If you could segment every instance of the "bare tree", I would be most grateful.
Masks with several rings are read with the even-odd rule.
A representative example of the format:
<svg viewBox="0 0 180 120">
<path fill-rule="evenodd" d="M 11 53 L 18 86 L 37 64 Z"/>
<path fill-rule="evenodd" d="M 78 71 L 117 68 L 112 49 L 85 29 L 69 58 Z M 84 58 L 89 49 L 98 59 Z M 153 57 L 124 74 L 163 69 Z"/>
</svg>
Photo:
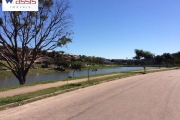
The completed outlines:
<svg viewBox="0 0 180 120">
<path fill-rule="evenodd" d="M 39 0 L 39 10 L 36 12 L 29 12 L 31 11 L 23 12 L 19 11 L 17 12 L 11 11 L 5 12 L 0 20 L 0 44 L 4 48 L 0 52 L 0 57 L 6 62 L 0 62 L 4 66 L 10 69 L 19 81 L 20 85 L 25 84 L 26 80 L 26 76 L 30 68 L 36 59 L 37 54 L 42 50 L 52 50 L 59 46 L 65 45 L 69 42 L 71 42 L 70 36 L 71 32 L 69 29 L 71 27 L 72 19 L 71 15 L 67 12 L 70 7 L 70 3 L 66 0 Z"/>
</svg>

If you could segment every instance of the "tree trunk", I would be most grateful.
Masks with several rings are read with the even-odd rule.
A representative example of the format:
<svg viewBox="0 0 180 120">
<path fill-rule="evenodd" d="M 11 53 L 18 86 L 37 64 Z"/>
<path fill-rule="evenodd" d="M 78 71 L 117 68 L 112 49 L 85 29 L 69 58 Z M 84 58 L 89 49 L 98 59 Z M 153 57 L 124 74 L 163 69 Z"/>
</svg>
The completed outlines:
<svg viewBox="0 0 180 120">
<path fill-rule="evenodd" d="M 26 81 L 26 78 L 27 72 L 19 70 L 18 72 L 14 71 L 12 71 L 12 72 L 18 80 L 20 84 L 20 85 L 24 85 Z"/>
<path fill-rule="evenodd" d="M 144 67 L 144 74 L 146 71 L 146 66 L 144 64 L 143 69 Z"/>
<path fill-rule="evenodd" d="M 18 76 L 17 80 L 18 78 L 20 85 L 24 85 L 26 81 L 26 75 L 22 74 L 24 73 L 19 73 Z"/>
<path fill-rule="evenodd" d="M 24 85 L 26 80 L 22 78 L 20 78 L 19 81 L 20 85 Z"/>
</svg>

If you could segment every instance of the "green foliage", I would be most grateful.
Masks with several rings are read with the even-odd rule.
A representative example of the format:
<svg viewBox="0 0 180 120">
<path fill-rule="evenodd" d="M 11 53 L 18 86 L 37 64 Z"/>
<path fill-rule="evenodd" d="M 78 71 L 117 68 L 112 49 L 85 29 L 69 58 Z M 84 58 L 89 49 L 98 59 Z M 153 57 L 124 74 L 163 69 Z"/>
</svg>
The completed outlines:
<svg viewBox="0 0 180 120">
<path fill-rule="evenodd" d="M 172 55 L 175 59 L 176 58 L 180 60 L 180 52 L 175 52 L 177 53 L 173 53 Z"/>
<path fill-rule="evenodd" d="M 163 62 L 165 58 L 163 58 L 165 57 L 161 55 L 157 55 L 155 58 L 155 60 L 157 63 L 158 65 L 159 63 L 159 68 L 160 66 Z"/>
<path fill-rule="evenodd" d="M 65 61 L 59 61 L 57 62 L 57 66 L 63 66 L 64 68 L 68 68 L 70 66 L 70 62 L 63 60 Z"/>
<path fill-rule="evenodd" d="M 154 56 L 155 55 L 148 51 L 138 50 L 140 49 L 135 49 L 135 52 L 136 56 L 134 58 L 138 60 L 141 59 L 152 59 Z"/>
<path fill-rule="evenodd" d="M 84 66 L 82 62 L 75 62 L 71 64 L 71 69 L 76 70 L 81 70 Z"/>
<path fill-rule="evenodd" d="M 68 43 L 72 42 L 72 39 L 71 38 L 67 38 L 67 36 L 64 36 L 59 39 L 58 46 L 62 47 L 63 46 L 67 44 Z"/>
<path fill-rule="evenodd" d="M 133 58 L 140 60 L 138 59 L 141 59 L 143 56 L 144 51 L 142 50 L 135 49 L 135 53 L 137 55 Z"/>
<path fill-rule="evenodd" d="M 75 69 L 76 70 L 82 70 L 83 66 L 84 67 L 82 62 L 80 62 L 76 61 L 78 62 L 73 62 L 71 65 L 71 69 L 73 69 L 74 70 L 73 75 L 74 78 Z"/>
<path fill-rule="evenodd" d="M 172 55 L 174 59 L 174 61 L 176 65 L 176 66 L 180 66 L 180 52 L 175 52 L 177 53 L 173 53 Z"/>
<path fill-rule="evenodd" d="M 173 60 L 174 59 L 172 55 L 169 53 L 165 53 L 162 55 L 165 59 L 166 60 Z"/>
<path fill-rule="evenodd" d="M 164 53 L 162 56 L 164 57 L 166 65 L 167 68 L 169 63 L 170 64 L 173 65 L 171 64 L 174 60 L 173 56 L 169 53 Z"/>
</svg>

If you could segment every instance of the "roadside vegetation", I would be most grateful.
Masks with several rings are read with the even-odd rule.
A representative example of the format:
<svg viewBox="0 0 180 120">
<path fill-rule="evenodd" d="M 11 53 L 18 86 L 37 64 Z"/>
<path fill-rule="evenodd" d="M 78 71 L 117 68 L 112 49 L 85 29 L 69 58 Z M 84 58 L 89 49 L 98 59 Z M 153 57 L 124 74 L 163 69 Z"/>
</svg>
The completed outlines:
<svg viewBox="0 0 180 120">
<path fill-rule="evenodd" d="M 139 70 L 141 71 L 136 71 L 122 72 L 117 74 L 113 76 L 110 76 L 101 78 L 93 79 L 78 83 L 62 85 L 63 86 L 54 87 L 37 91 L 36 92 L 32 92 L 24 94 L 12 96 L 13 97 L 0 98 L 0 110 L 10 108 L 8 107 L 12 107 L 24 104 L 41 99 L 52 96 L 60 94 L 66 92 L 90 86 L 102 83 L 102 82 L 106 82 L 123 78 L 132 76 L 137 75 L 145 74 L 155 72 L 162 71 L 170 70 L 175 69 L 180 69 L 178 68 L 170 68 L 168 69 L 163 69 L 147 70 L 146 73 L 143 72 L 145 71 Z M 7 90 L 19 88 L 19 86 L 18 86 L 14 88 L 7 88 L 3 90 L 4 89 L 1 89 L 2 91 Z M 38 83 L 32 85 L 41 84 L 46 84 L 49 82 L 45 82 L 43 83 Z M 67 79 L 69 80 L 76 80 L 74 79 Z M 56 81 L 50 81 L 53 82 L 58 82 Z M 68 80 L 66 79 L 65 79 L 66 82 Z M 95 75 L 93 76 L 97 76 L 99 75 Z M 85 77 L 80 77 L 83 78 Z M 75 78 L 78 79 L 80 78 Z M 103 76 L 102 74 L 101 76 Z"/>
</svg>

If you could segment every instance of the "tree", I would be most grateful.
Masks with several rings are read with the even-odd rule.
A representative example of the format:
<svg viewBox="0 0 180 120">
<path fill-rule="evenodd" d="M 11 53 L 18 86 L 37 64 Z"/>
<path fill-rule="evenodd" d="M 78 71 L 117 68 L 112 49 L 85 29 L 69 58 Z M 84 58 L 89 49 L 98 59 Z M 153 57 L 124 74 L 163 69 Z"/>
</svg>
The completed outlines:
<svg viewBox="0 0 180 120">
<path fill-rule="evenodd" d="M 176 65 L 179 66 L 180 64 L 180 51 L 178 52 L 172 54 L 172 55 L 175 60 Z"/>
<path fill-rule="evenodd" d="M 165 59 L 166 67 L 168 67 L 168 64 L 171 63 L 172 60 L 174 60 L 173 56 L 169 53 L 165 53 L 162 55 Z"/>
<path fill-rule="evenodd" d="M 73 74 L 73 78 L 74 76 L 75 70 L 81 70 L 83 67 L 83 66 L 82 62 L 75 62 L 71 64 L 71 69 L 73 69 L 74 70 Z"/>
<path fill-rule="evenodd" d="M 4 66 L 10 69 L 15 76 L 19 81 L 20 85 L 25 84 L 26 80 L 26 76 L 30 68 L 33 64 L 35 60 L 38 53 L 42 50 L 52 50 L 57 47 L 65 45 L 71 41 L 70 37 L 71 33 L 69 29 L 71 25 L 72 16 L 68 14 L 68 10 L 70 7 L 70 3 L 66 0 L 39 0 L 39 9 L 37 12 L 31 11 L 18 11 L 4 12 L 3 16 L 0 20 L 0 31 L 1 29 L 0 38 L 0 43 L 3 47 L 3 51 L 0 51 L 0 56 L 3 60 L 7 62 L 7 64 L 1 63 Z"/>
<path fill-rule="evenodd" d="M 61 66 L 65 68 L 68 68 L 70 66 L 70 62 L 63 60 L 64 61 L 59 61 L 57 62 L 57 66 Z"/>
<path fill-rule="evenodd" d="M 155 57 L 155 62 L 156 60 L 157 64 L 159 64 L 159 67 L 160 69 L 162 62 L 163 64 L 164 58 L 165 60 L 164 56 L 160 55 L 158 55 Z"/>
<path fill-rule="evenodd" d="M 154 56 L 155 55 L 148 51 L 138 50 L 140 49 L 135 49 L 135 54 L 137 55 L 133 58 L 139 60 L 144 59 L 140 62 L 142 62 L 144 70 L 145 73 L 146 71 L 146 65 L 147 61 L 152 59 Z"/>
<path fill-rule="evenodd" d="M 45 64 L 40 67 L 44 68 L 48 68 L 50 64 L 51 66 L 52 62 L 53 61 L 44 61 L 43 63 Z"/>
<path fill-rule="evenodd" d="M 91 56 L 88 56 L 86 59 L 86 63 L 87 61 L 90 65 L 91 62 L 91 65 L 93 61 Z"/>
</svg>

